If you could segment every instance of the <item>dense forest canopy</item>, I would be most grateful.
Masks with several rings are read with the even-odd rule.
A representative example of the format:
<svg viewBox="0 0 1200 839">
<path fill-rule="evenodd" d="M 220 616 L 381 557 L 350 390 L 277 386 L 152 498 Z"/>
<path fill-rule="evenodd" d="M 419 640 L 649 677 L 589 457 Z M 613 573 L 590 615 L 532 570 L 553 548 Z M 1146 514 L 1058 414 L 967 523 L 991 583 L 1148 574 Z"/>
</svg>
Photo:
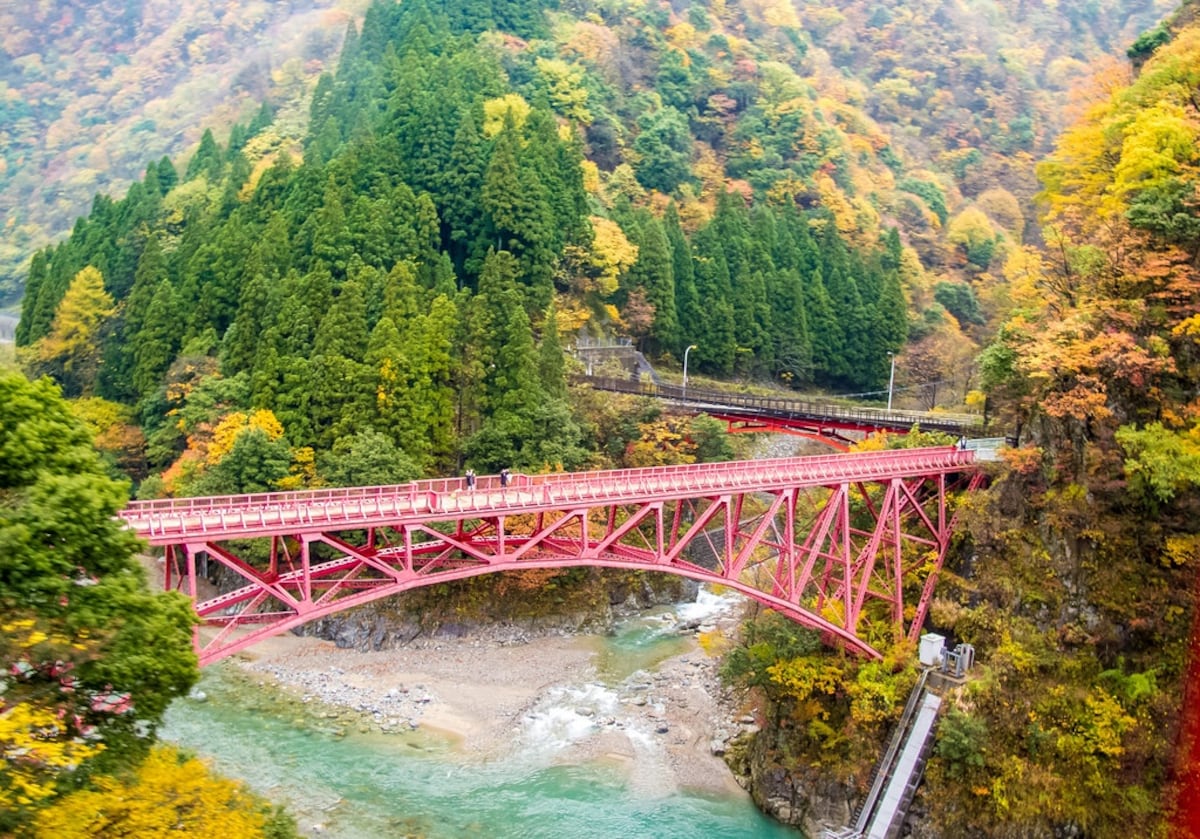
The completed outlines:
<svg viewBox="0 0 1200 839">
<path fill-rule="evenodd" d="M 493 27 L 525 39 L 561 76 L 553 84 L 585 120 L 605 96 L 589 134 L 589 157 L 608 170 L 642 132 L 638 98 L 616 105 L 630 90 L 653 91 L 682 114 L 698 146 L 659 173 L 675 179 L 681 166 L 727 165 L 730 176 L 761 185 L 790 156 L 788 132 L 816 112 L 829 124 L 800 151 L 808 154 L 843 131 L 859 139 L 837 162 L 844 182 L 862 154 L 903 159 L 907 172 L 856 177 L 860 191 L 880 191 L 873 208 L 929 241 L 921 255 L 935 260 L 947 213 L 976 203 L 989 218 L 990 235 L 1011 235 L 1030 219 L 1012 219 L 1007 194 L 1025 201 L 1034 189 L 1028 161 L 1045 150 L 1061 126 L 1065 90 L 1100 55 L 1117 55 L 1172 8 L 1170 2 L 1024 2 L 1012 8 L 988 2 L 790 4 L 760 1 L 669 6 L 635 2 L 574 3 L 509 13 L 505 4 L 445 4 L 444 12 L 474 34 Z M 18 294 L 27 274 L 30 252 L 63 233 L 96 191 L 111 192 L 139 178 L 149 160 L 194 149 L 205 124 L 222 129 L 267 98 L 280 116 L 274 128 L 281 142 L 299 139 L 304 130 L 300 106 L 318 73 L 332 69 L 348 18 L 363 13 L 367 0 L 321 0 L 214 4 L 136 0 L 99 4 L 52 0 L 0 13 L 0 126 L 0 213 L 6 233 L 0 251 L 0 301 Z M 674 129 L 679 144 L 685 123 L 656 120 L 655 135 Z M 749 96 L 769 93 L 753 114 L 743 114 Z M 736 137 L 721 130 L 737 123 Z"/>
<path fill-rule="evenodd" d="M 4 232 L 0 244 L 0 306 L 19 298 L 31 252 L 68 232 L 74 217 L 86 213 L 94 193 L 122 191 L 144 173 L 147 163 L 164 155 L 179 156 L 196 145 L 206 124 L 228 125 L 269 99 L 281 116 L 281 130 L 292 135 L 303 127 L 299 105 L 319 72 L 334 64 L 347 21 L 364 10 L 367 0 L 283 0 L 217 3 L 188 0 L 51 0 L 33 3 L 7 3 L 0 7 L 0 219 Z"/>
</svg>

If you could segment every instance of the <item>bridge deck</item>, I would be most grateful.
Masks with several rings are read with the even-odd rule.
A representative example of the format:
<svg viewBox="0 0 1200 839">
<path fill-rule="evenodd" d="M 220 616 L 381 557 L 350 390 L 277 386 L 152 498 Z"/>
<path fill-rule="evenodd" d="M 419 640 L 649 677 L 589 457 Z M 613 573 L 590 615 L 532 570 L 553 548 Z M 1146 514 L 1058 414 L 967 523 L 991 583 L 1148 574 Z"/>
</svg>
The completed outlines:
<svg viewBox="0 0 1200 839">
<path fill-rule="evenodd" d="M 497 477 L 481 477 L 472 491 L 461 478 L 436 479 L 396 485 L 157 500 L 132 502 L 121 514 L 135 532 L 154 545 L 178 544 L 193 539 L 223 539 L 322 531 L 344 527 L 368 527 L 415 519 L 430 520 L 458 519 L 466 512 L 479 517 L 545 511 L 581 502 L 593 505 L 666 501 L 752 490 L 769 491 L 790 487 L 826 486 L 831 483 L 873 481 L 961 471 L 975 463 L 975 452 L 939 447 L 763 460 L 540 475 L 514 474 L 508 486 L 502 487 Z"/>
</svg>

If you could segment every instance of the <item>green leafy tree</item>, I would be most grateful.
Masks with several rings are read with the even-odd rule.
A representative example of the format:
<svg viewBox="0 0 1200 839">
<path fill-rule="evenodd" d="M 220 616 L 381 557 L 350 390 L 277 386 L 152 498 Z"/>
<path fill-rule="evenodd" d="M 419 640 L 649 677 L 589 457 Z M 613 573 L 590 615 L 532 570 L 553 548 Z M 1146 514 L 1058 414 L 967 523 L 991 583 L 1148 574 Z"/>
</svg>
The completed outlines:
<svg viewBox="0 0 1200 839">
<path fill-rule="evenodd" d="M 416 479 L 420 473 L 414 462 L 385 435 L 373 430 L 364 430 L 351 435 L 339 438 L 329 452 L 318 457 L 318 471 L 324 482 L 332 486 L 370 486 L 403 483 Z"/>
<path fill-rule="evenodd" d="M 153 728 L 169 702 L 192 686 L 198 674 L 190 638 L 194 617 L 187 599 L 177 594 L 151 595 L 136 556 L 138 542 L 115 517 L 127 500 L 126 487 L 109 477 L 86 432 L 48 378 L 32 384 L 14 372 L 0 374 L 0 492 L 6 500 L 0 519 L 0 612 L 5 616 L 0 636 L 6 690 L 0 696 L 0 718 L 16 707 L 54 713 L 56 723 L 42 734 L 47 740 L 68 741 L 94 728 L 106 748 L 88 764 L 99 768 L 119 766 L 148 745 L 134 733 L 139 720 Z M 90 698 L 103 695 L 130 705 L 129 712 L 115 716 L 94 711 Z M 0 788 L 6 787 L 22 760 L 19 752 L 0 755 Z M 10 830 L 30 813 L 23 807 L 0 814 L 0 830 Z M 45 690 L 24 691 L 46 667 Z"/>
<path fill-rule="evenodd" d="M 670 194 L 689 178 L 692 140 L 685 116 L 673 107 L 667 106 L 640 121 L 641 132 L 634 142 L 634 148 L 641 157 L 635 171 L 638 182 L 647 189 L 653 189 Z"/>
</svg>

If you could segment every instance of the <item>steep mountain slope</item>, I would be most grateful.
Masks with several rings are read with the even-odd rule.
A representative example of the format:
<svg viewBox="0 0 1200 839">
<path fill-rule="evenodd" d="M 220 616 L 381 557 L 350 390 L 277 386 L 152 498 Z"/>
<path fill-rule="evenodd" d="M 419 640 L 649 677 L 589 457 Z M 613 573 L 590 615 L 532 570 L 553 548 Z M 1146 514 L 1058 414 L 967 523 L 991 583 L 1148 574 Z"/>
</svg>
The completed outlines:
<svg viewBox="0 0 1200 839">
<path fill-rule="evenodd" d="M 163 155 L 178 157 L 193 148 L 206 124 L 226 126 L 269 100 L 284 109 L 308 92 L 310 83 L 336 56 L 348 21 L 365 6 L 365 0 L 288 0 L 284 2 L 165 2 L 161 0 L 110 0 L 100 3 L 73 0 L 0 6 L 0 180 L 0 302 L 19 291 L 31 252 L 70 228 L 75 216 L 85 213 L 95 192 L 122 191 Z"/>
<path fill-rule="evenodd" d="M 589 133 L 592 160 L 609 169 L 640 133 L 637 91 L 653 91 L 689 118 L 689 130 L 700 140 L 694 165 L 727 164 L 728 175 L 760 187 L 796 154 L 828 155 L 832 131 L 861 137 L 829 159 L 841 186 L 859 180 L 859 200 L 842 214 L 898 220 L 928 265 L 949 271 L 969 255 L 977 266 L 994 247 L 959 247 L 971 236 L 1019 238 L 1031 214 L 1023 205 L 1033 190 L 1027 163 L 1057 133 L 1066 85 L 1098 54 L 1116 54 L 1167 11 L 1166 2 L 1085 4 L 1026 2 L 1011 10 L 991 3 L 841 3 L 821 6 L 759 1 L 670 7 L 636 3 L 569 3 L 525 32 L 519 16 L 500 14 L 500 27 L 536 38 L 538 53 L 599 71 L 589 85 L 593 103 L 604 103 Z M 20 289 L 31 251 L 66 229 L 96 191 L 120 190 L 150 162 L 194 147 L 203 124 L 222 129 L 266 100 L 285 113 L 337 51 L 348 14 L 361 13 L 366 0 L 211 5 L 134 0 L 96 5 L 61 0 L 0 14 L 0 74 L 7 95 L 0 103 L 6 141 L 0 168 L 0 214 L 7 234 L 0 250 L 0 297 Z M 862 153 L 874 150 L 909 169 L 893 192 L 887 175 L 855 174 Z M 948 216 L 964 208 L 963 196 L 977 204 L 989 222 L 945 232 Z M 750 87 L 769 88 L 755 114 L 742 114 Z M 821 128 L 804 139 L 791 135 L 809 115 L 820 119 Z"/>
</svg>

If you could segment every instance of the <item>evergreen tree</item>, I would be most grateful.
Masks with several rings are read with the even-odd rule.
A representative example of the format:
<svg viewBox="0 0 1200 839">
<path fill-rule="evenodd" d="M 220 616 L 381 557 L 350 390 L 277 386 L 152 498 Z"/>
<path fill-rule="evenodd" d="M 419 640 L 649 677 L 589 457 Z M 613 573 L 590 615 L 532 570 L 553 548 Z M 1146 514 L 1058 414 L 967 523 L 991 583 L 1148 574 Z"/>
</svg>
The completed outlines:
<svg viewBox="0 0 1200 839">
<path fill-rule="evenodd" d="M 692 344 L 703 329 L 704 314 L 696 286 L 694 263 L 690 246 L 681 227 L 675 205 L 673 201 L 668 207 L 663 219 L 665 231 L 671 252 L 672 268 L 676 293 L 675 307 L 679 326 L 679 340 L 673 351 L 681 358 L 688 345 Z"/>
<path fill-rule="evenodd" d="M 173 163 L 168 157 L 164 156 L 157 164 L 157 181 L 164 196 L 172 190 L 178 184 L 178 173 Z"/>
<path fill-rule="evenodd" d="M 145 397 L 161 385 L 163 377 L 175 356 L 178 346 L 176 299 L 173 287 L 169 281 L 161 280 L 140 326 L 131 341 L 132 366 L 131 381 L 140 398 Z"/>
<path fill-rule="evenodd" d="M 34 328 L 33 323 L 35 311 L 41 288 L 47 277 L 49 260 L 52 249 L 36 252 L 32 258 L 26 283 L 20 318 L 15 333 L 15 342 L 17 346 L 26 346 L 41 335 L 35 335 L 31 338 Z"/>
<path fill-rule="evenodd" d="M 710 224 L 698 233 L 695 239 L 696 252 L 695 275 L 697 294 L 703 305 L 699 328 L 693 341 L 697 346 L 695 358 L 698 364 L 714 372 L 727 373 L 732 372 L 737 350 L 737 341 L 731 297 L 731 287 L 727 264 L 715 227 Z"/>
<path fill-rule="evenodd" d="M 482 193 L 482 204 L 488 218 L 487 241 L 498 249 L 510 251 L 520 261 L 520 273 L 524 281 L 527 305 L 534 310 L 543 310 L 549 304 L 552 293 L 552 266 L 555 255 L 547 244 L 554 239 L 553 230 L 554 218 L 542 183 L 535 169 L 519 163 L 520 136 L 509 115 L 506 119 L 505 127 L 497 137 L 495 147 L 485 175 Z"/>
<path fill-rule="evenodd" d="M 224 336 L 221 353 L 222 369 L 225 375 L 234 375 L 240 371 L 252 369 L 258 350 L 260 338 L 264 331 L 271 302 L 269 287 L 266 278 L 260 273 L 256 273 L 243 289 L 238 311 L 233 323 Z"/>
<path fill-rule="evenodd" d="M 774 345 L 775 367 L 774 371 L 795 385 L 812 382 L 813 373 L 813 350 L 805 304 L 804 285 L 796 269 L 774 271 L 767 284 L 772 314 L 772 340 Z"/>
<path fill-rule="evenodd" d="M 339 355 L 357 362 L 365 358 L 368 342 L 366 327 L 366 306 L 361 287 L 356 281 L 347 281 L 342 287 L 330 310 L 321 320 L 317 330 L 313 350 L 314 355 Z"/>
<path fill-rule="evenodd" d="M 411 481 L 419 477 L 421 473 L 416 464 L 393 444 L 391 439 L 377 431 L 366 429 L 338 439 L 330 451 L 318 457 L 318 471 L 325 483 L 335 487 L 391 485 Z"/>
<path fill-rule="evenodd" d="M 354 249 L 352 236 L 348 226 L 340 189 L 331 180 L 326 185 L 322 204 L 301 229 L 301 241 L 311 242 L 311 255 L 310 270 L 321 265 L 339 282 L 345 278 L 348 264 Z"/>
<path fill-rule="evenodd" d="M 692 141 L 686 118 L 676 109 L 669 106 L 639 120 L 641 131 L 634 143 L 634 148 L 641 157 L 635 168 L 637 180 L 644 187 L 670 194 L 689 178 Z"/>
<path fill-rule="evenodd" d="M 831 358 L 831 372 L 840 382 L 841 386 L 868 387 L 872 385 L 869 330 L 870 318 L 858 289 L 850 258 L 843 243 L 830 222 L 821 241 L 822 276 L 833 310 L 833 315 L 842 336 L 841 354 Z"/>
<path fill-rule="evenodd" d="M 679 345 L 679 323 L 676 312 L 676 292 L 673 260 L 670 246 L 662 222 L 648 213 L 641 213 L 637 218 L 632 237 L 638 248 L 637 262 L 628 270 L 626 282 L 629 288 L 644 288 L 646 300 L 654 307 L 654 318 L 650 333 L 653 342 L 652 351 L 659 352 L 672 350 Z"/>
<path fill-rule="evenodd" d="M 804 282 L 804 304 L 811 338 L 814 379 L 823 384 L 835 384 L 837 379 L 844 375 L 844 336 L 819 269 L 809 275 Z"/>
<path fill-rule="evenodd" d="M 185 174 L 184 181 L 190 181 L 201 176 L 207 177 L 209 181 L 215 183 L 219 180 L 222 169 L 223 157 L 220 147 L 216 142 L 211 129 L 206 129 L 202 136 L 198 149 L 189 162 Z"/>
<path fill-rule="evenodd" d="M 567 394 L 564 357 L 558 326 L 556 307 L 552 304 L 547 313 L 543 324 L 542 339 L 538 347 L 538 370 L 540 382 L 545 393 L 553 399 L 565 399 Z"/>
<path fill-rule="evenodd" d="M 439 193 L 443 198 L 437 209 L 445 227 L 444 237 L 457 270 L 462 271 L 468 255 L 470 243 L 479 238 L 481 217 L 477 210 L 482 200 L 483 174 L 483 140 L 478 130 L 473 108 L 463 108 L 450 155 L 449 163 L 442 173 L 442 181 Z"/>
</svg>

